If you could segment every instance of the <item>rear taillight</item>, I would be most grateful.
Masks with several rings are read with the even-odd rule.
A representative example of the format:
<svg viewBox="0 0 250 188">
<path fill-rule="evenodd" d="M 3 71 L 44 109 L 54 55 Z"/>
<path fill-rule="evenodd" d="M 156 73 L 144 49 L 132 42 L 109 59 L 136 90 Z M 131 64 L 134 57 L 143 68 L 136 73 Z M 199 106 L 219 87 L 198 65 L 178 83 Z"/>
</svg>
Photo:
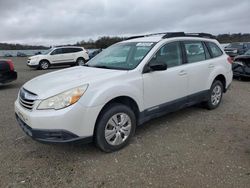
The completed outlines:
<svg viewBox="0 0 250 188">
<path fill-rule="evenodd" d="M 11 71 L 14 71 L 14 65 L 12 61 L 10 60 L 7 61 L 7 62 L 9 65 Z"/>
<path fill-rule="evenodd" d="M 232 64 L 233 62 L 233 58 L 229 56 L 227 59 L 228 63 Z"/>
</svg>

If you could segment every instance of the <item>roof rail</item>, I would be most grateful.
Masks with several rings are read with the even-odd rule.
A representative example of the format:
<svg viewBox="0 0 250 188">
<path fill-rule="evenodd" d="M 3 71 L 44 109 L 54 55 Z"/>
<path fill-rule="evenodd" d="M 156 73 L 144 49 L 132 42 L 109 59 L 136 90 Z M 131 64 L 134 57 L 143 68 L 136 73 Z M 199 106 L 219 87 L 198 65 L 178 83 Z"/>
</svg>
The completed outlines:
<svg viewBox="0 0 250 188">
<path fill-rule="evenodd" d="M 162 35 L 167 33 L 165 32 L 161 32 L 163 33 L 154 33 L 142 35 L 134 36 L 129 37 L 125 40 L 128 40 L 138 38 L 147 37 L 157 35 Z"/>
<path fill-rule="evenodd" d="M 167 34 L 162 37 L 163 39 L 167 38 L 180 37 L 195 37 L 210 38 L 217 38 L 211 34 L 205 33 L 191 33 L 177 32 L 174 32 L 170 33 L 165 33 Z"/>
<path fill-rule="evenodd" d="M 128 40 L 138 38 L 147 37 L 157 35 L 161 35 L 165 34 L 164 35 L 162 38 L 162 39 L 178 37 L 197 37 L 208 38 L 215 39 L 216 37 L 211 34 L 207 33 L 193 33 L 177 32 L 164 32 L 160 33 L 155 33 L 143 35 L 133 36 L 127 38 L 126 40 Z"/>
</svg>

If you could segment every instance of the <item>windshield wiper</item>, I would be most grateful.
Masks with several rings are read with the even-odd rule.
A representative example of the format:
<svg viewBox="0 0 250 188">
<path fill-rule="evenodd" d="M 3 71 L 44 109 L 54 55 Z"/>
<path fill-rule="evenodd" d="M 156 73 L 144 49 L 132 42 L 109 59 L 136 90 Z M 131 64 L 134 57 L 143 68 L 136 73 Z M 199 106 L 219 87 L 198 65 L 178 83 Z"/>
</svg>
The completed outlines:
<svg viewBox="0 0 250 188">
<path fill-rule="evenodd" d="M 91 66 L 97 68 L 111 69 L 113 68 L 103 65 L 97 65 L 95 66 Z"/>
</svg>

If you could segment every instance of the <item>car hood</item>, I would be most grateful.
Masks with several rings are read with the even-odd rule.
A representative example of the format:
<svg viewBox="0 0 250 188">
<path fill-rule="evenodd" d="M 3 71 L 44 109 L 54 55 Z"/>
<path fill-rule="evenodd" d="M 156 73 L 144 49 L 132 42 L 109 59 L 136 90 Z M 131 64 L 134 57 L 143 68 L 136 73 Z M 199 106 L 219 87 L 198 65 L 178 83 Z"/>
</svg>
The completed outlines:
<svg viewBox="0 0 250 188">
<path fill-rule="evenodd" d="M 39 76 L 31 80 L 24 84 L 23 88 L 33 93 L 38 95 L 38 99 L 43 99 L 56 95 L 69 89 L 77 87 L 82 85 L 89 84 L 96 81 L 102 81 L 106 78 L 115 77 L 122 74 L 126 74 L 127 71 L 115 70 L 96 68 L 91 67 L 77 66 L 78 67 L 69 68 L 54 72 L 45 74 L 41 76 Z"/>
<path fill-rule="evenodd" d="M 39 54 L 38 55 L 30 56 L 29 59 L 34 59 L 39 58 L 45 55 Z"/>
</svg>

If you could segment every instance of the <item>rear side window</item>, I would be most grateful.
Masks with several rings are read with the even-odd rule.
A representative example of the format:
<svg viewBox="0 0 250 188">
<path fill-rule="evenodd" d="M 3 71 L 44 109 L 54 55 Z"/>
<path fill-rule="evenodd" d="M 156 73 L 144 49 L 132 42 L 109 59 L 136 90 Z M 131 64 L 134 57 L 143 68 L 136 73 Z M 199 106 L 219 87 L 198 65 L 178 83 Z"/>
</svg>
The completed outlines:
<svg viewBox="0 0 250 188">
<path fill-rule="evenodd" d="M 187 57 L 187 59 L 188 63 L 192 63 L 202 61 L 206 59 L 206 56 L 204 48 L 202 42 L 198 41 L 184 41 L 184 45 Z"/>
<path fill-rule="evenodd" d="M 62 48 L 64 54 L 65 53 L 74 53 L 82 51 L 82 49 L 80 48 Z"/>
<path fill-rule="evenodd" d="M 81 48 L 72 48 L 72 53 L 83 51 L 83 49 Z"/>
<path fill-rule="evenodd" d="M 221 50 L 215 43 L 211 42 L 206 42 L 207 45 L 210 50 L 212 56 L 214 57 L 218 57 L 222 55 L 223 53 Z"/>
</svg>

